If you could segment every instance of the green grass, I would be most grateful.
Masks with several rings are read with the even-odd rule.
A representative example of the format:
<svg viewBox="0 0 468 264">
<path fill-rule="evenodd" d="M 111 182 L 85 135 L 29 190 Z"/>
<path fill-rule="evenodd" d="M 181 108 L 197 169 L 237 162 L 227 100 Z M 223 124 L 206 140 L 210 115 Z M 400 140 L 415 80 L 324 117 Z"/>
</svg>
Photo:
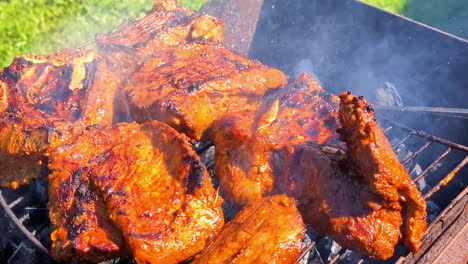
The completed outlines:
<svg viewBox="0 0 468 264">
<path fill-rule="evenodd" d="M 407 1 L 405 0 L 361 0 L 361 1 L 369 4 L 386 10 L 397 14 L 401 14 L 404 10 Z"/>
<path fill-rule="evenodd" d="M 137 18 L 143 15 L 145 10 L 151 9 L 153 0 L 6 0 L 0 0 L 0 68 L 9 64 L 15 56 L 31 53 L 38 54 L 47 54 L 68 47 L 77 47 L 93 39 L 96 33 L 110 31 L 122 23 L 125 18 L 130 17 Z M 192 9 L 198 9 L 207 0 L 181 0 L 180 3 Z"/>
<path fill-rule="evenodd" d="M 0 68 L 11 63 L 12 59 L 16 56 L 29 53 L 40 54 L 47 54 L 68 47 L 77 47 L 93 39 L 96 33 L 109 31 L 117 27 L 127 17 L 137 18 L 143 15 L 144 11 L 151 8 L 153 0 L 0 0 Z M 361 0 L 367 3 L 411 18 L 459 36 L 468 38 L 468 1 L 454 0 Z M 207 0 L 179 0 L 179 2 L 189 8 L 197 10 Z"/>
</svg>

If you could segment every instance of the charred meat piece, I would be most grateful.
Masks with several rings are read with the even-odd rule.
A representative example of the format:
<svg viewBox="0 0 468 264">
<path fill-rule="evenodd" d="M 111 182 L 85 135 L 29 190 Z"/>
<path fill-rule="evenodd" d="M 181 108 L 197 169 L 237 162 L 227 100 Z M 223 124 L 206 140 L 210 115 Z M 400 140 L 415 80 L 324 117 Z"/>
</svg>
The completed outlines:
<svg viewBox="0 0 468 264">
<path fill-rule="evenodd" d="M 98 34 L 96 37 L 97 44 L 100 52 L 107 60 L 113 71 L 119 73 L 120 78 L 125 79 L 139 67 L 143 61 L 155 51 L 163 48 L 167 48 L 187 41 L 188 40 L 201 38 L 212 42 L 223 43 L 223 22 L 213 17 L 206 15 L 195 15 L 192 11 L 181 6 L 174 0 L 159 0 L 154 2 L 153 10 L 138 20 L 130 20 L 123 24 L 117 29 L 107 34 Z"/>
<path fill-rule="evenodd" d="M 44 166 L 44 155 L 48 148 L 52 148 L 67 142 L 89 125 L 98 124 L 108 125 L 112 124 L 114 95 L 120 81 L 108 70 L 104 60 L 94 52 L 68 49 L 51 55 L 43 56 L 28 55 L 15 58 L 11 65 L 4 68 L 0 74 L 0 93 L 1 97 L 0 106 L 1 115 L 0 128 L 0 185 L 16 187 L 32 178 L 37 177 Z"/>
<path fill-rule="evenodd" d="M 215 169 L 220 182 L 221 195 L 229 201 L 242 205 L 260 197 L 277 193 L 285 193 L 297 199 L 306 222 L 311 224 L 314 229 L 331 236 L 346 247 L 375 258 L 386 259 L 392 256 L 395 246 L 401 237 L 407 247 L 415 252 L 419 247 L 426 228 L 426 213 L 424 200 L 405 169 L 399 162 L 383 132 L 374 119 L 372 108 L 365 100 L 344 93 L 340 98 L 323 91 L 309 75 L 301 75 L 292 86 L 259 110 L 228 115 L 216 122 L 209 134 L 216 147 Z"/>
<path fill-rule="evenodd" d="M 372 191 L 376 193 L 386 201 L 388 206 L 396 209 L 403 210 L 404 216 L 404 222 L 403 229 L 405 245 L 415 253 L 420 247 L 422 238 L 427 228 L 426 217 L 427 217 L 426 208 L 426 204 L 420 192 L 412 180 L 407 171 L 399 161 L 384 133 L 381 127 L 376 123 L 373 109 L 369 102 L 362 98 L 358 98 L 348 93 L 343 93 L 340 97 L 341 100 L 339 117 L 342 127 L 340 130 L 341 137 L 347 144 L 349 159 L 354 165 L 365 183 L 371 186 Z"/>
<path fill-rule="evenodd" d="M 129 100 L 130 108 L 136 121 L 143 122 L 154 119 L 168 124 L 178 130 L 197 140 L 201 139 L 206 129 L 217 119 L 228 113 L 250 108 L 257 108 L 260 103 L 259 99 L 266 93 L 284 85 L 287 81 L 285 75 L 281 72 L 236 54 L 227 49 L 215 44 L 200 42 L 192 42 L 168 49 L 156 51 L 132 77 L 124 88 Z"/>
<path fill-rule="evenodd" d="M 51 210 L 51 219 L 56 229 L 51 238 L 56 238 L 59 231 L 68 233 L 54 242 L 53 247 L 64 245 L 76 245 L 75 241 L 88 241 L 89 250 L 87 258 L 88 262 L 94 252 L 95 262 L 100 261 L 102 256 L 97 253 L 107 250 L 108 241 L 114 242 L 114 247 L 108 248 L 115 254 L 125 254 L 124 248 L 114 237 L 114 225 L 119 230 L 137 262 L 142 263 L 178 263 L 201 251 L 207 242 L 218 233 L 224 222 L 221 206 L 222 198 L 218 196 L 212 185 L 206 169 L 188 143 L 186 138 L 165 124 L 154 121 L 144 125 L 123 123 L 110 128 L 90 128 L 73 143 L 59 147 L 52 153 L 49 167 L 53 172 L 50 178 L 52 184 L 58 188 L 51 190 L 51 207 L 59 210 Z M 86 202 L 95 203 L 96 210 L 89 210 L 79 204 L 68 206 L 72 197 L 77 195 L 70 191 L 69 186 L 78 182 L 88 183 L 90 187 L 84 190 L 89 192 L 90 198 Z M 94 227 L 96 218 L 99 224 L 95 229 L 108 236 L 88 238 L 88 227 Z M 99 223 L 110 221 L 112 225 L 106 226 Z M 76 221 L 68 220 L 76 214 Z M 75 209 L 82 210 L 81 214 L 75 213 Z M 71 208 L 64 211 L 57 208 Z M 100 220 L 101 215 L 108 217 Z M 105 207 L 101 207 L 101 198 Z M 62 253 L 58 250 L 57 258 Z M 102 244 L 104 248 L 96 248 Z M 75 176 L 78 172 L 82 177 Z"/>
<path fill-rule="evenodd" d="M 308 75 L 303 74 L 291 85 L 275 97 L 266 98 L 265 103 L 258 111 L 248 110 L 223 117 L 215 122 L 209 133 L 210 138 L 216 147 L 215 162 L 215 172 L 221 182 L 220 187 L 221 193 L 225 199 L 241 206 L 272 192 L 274 188 L 273 164 L 269 161 L 272 157 L 272 150 L 295 144 L 314 144 L 318 145 L 329 144 L 340 146 L 339 137 L 334 131 L 339 127 L 337 118 L 339 99 L 335 96 L 325 92 L 315 80 Z M 282 162 L 274 165 L 281 166 Z"/>
<path fill-rule="evenodd" d="M 368 184 L 353 179 L 348 175 L 355 172 L 343 166 L 342 155 L 331 154 L 324 152 L 318 146 L 295 145 L 274 151 L 272 163 L 283 163 L 282 170 L 275 170 L 275 174 L 279 182 L 277 192 L 298 197 L 299 201 L 299 209 L 304 217 L 304 221 L 319 233 L 327 235 L 344 247 L 351 249 L 362 255 L 369 256 L 379 259 L 388 259 L 393 255 L 394 249 L 402 236 L 401 229 L 403 221 L 403 215 L 401 210 L 386 207 L 383 199 L 373 192 Z"/>
<path fill-rule="evenodd" d="M 211 263 L 215 264 L 232 263 L 260 263 L 265 264 L 276 263 L 280 264 L 295 263 L 299 257 L 303 249 L 305 234 L 305 226 L 297 208 L 294 199 L 283 195 L 277 195 L 257 200 L 245 207 L 240 211 L 236 217 L 224 226 L 221 232 L 207 248 L 199 255 L 195 259 L 192 264 L 207 264 Z"/>
</svg>

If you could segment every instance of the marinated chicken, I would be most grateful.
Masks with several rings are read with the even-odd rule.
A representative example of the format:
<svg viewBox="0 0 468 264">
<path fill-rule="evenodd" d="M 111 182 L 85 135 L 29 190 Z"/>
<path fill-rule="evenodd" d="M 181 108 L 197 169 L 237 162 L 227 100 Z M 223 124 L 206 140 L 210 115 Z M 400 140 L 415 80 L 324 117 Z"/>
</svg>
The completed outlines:
<svg viewBox="0 0 468 264">
<path fill-rule="evenodd" d="M 256 109 L 260 104 L 260 98 L 267 93 L 284 86 L 287 81 L 286 76 L 278 70 L 273 69 L 239 55 L 219 45 L 205 42 L 194 41 L 171 48 L 155 51 L 151 57 L 147 59 L 143 65 L 130 79 L 125 87 L 123 88 L 129 99 L 130 108 L 134 119 L 138 122 L 145 122 L 151 120 L 157 120 L 168 124 L 191 138 L 199 140 L 203 137 L 204 133 L 214 120 L 219 118 L 228 113 L 246 109 Z"/>
<path fill-rule="evenodd" d="M 289 89 L 271 100 L 259 111 L 250 111 L 226 116 L 216 122 L 209 133 L 216 147 L 215 170 L 220 182 L 221 195 L 229 201 L 243 205 L 261 197 L 277 193 L 285 193 L 297 199 L 306 222 L 319 232 L 329 235 L 345 246 L 362 254 L 386 260 L 393 255 L 394 248 L 401 238 L 409 249 L 415 251 L 420 247 L 422 236 L 426 229 L 426 206 L 421 194 L 412 181 L 408 173 L 399 162 L 383 132 L 374 119 L 372 108 L 364 99 L 355 97 L 350 94 L 342 94 L 340 106 L 339 98 L 325 92 L 310 76 L 302 74 Z"/>
<path fill-rule="evenodd" d="M 192 264 L 221 264 L 225 263 L 240 264 L 248 263 L 267 264 L 272 264 L 276 263 L 281 264 L 296 263 L 304 247 L 304 241 L 306 229 L 301 216 L 298 211 L 294 199 L 283 195 L 277 195 L 257 200 L 245 207 L 240 211 L 236 217 L 224 226 L 221 232 L 214 240 L 200 255 L 196 257 Z"/>
<path fill-rule="evenodd" d="M 51 155 L 49 168 L 53 171 L 50 177 L 50 216 L 56 230 L 52 233 L 54 258 L 61 260 L 78 259 L 87 261 L 98 262 L 113 256 L 126 255 L 125 244 L 129 248 L 137 263 L 178 263 L 200 252 L 208 241 L 218 233 L 224 223 L 221 205 L 222 199 L 215 191 L 205 167 L 187 142 L 187 138 L 164 124 L 154 121 L 143 125 L 132 123 L 122 123 L 115 127 L 101 128 L 90 128 L 74 142 L 57 148 Z M 122 245 L 121 235 L 126 243 Z"/>
<path fill-rule="evenodd" d="M 0 185 L 15 187 L 39 175 L 45 166 L 45 155 L 48 148 L 52 148 L 66 143 L 80 133 L 87 126 L 95 124 L 111 125 L 113 116 L 113 100 L 119 81 L 107 68 L 105 61 L 93 51 L 80 51 L 69 49 L 51 55 L 43 56 L 28 55 L 15 58 L 11 65 L 4 68 L 0 75 L 0 109 L 1 113 L 0 130 Z"/>
</svg>

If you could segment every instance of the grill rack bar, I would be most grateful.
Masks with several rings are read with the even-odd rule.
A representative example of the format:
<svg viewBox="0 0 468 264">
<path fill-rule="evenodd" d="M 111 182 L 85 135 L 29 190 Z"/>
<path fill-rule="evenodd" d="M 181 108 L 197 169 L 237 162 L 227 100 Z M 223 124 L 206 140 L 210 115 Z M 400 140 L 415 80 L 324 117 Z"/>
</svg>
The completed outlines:
<svg viewBox="0 0 468 264">
<path fill-rule="evenodd" d="M 453 149 L 457 149 L 466 152 L 467 156 L 448 174 L 434 187 L 429 192 L 424 195 L 425 200 L 429 198 L 435 193 L 440 190 L 442 186 L 447 185 L 457 172 L 463 168 L 468 162 L 468 147 L 463 145 L 459 144 L 440 138 L 431 135 L 421 130 L 417 131 L 397 122 L 383 118 L 382 121 L 390 125 L 384 129 L 385 135 L 392 129 L 397 128 L 408 133 L 404 138 L 392 147 L 396 149 L 413 136 L 417 136 L 425 139 L 428 141 L 419 149 L 404 161 L 402 161 L 403 165 L 407 165 L 425 150 L 434 142 L 447 146 L 447 149 L 440 155 L 421 173 L 414 179 L 415 183 L 419 181 L 429 174 L 433 168 L 439 164 Z M 2 207 L 15 224 L 37 248 L 50 256 L 50 254 L 46 247 L 38 240 L 32 232 L 27 229 L 13 212 L 11 209 L 12 208 L 22 201 L 23 197 L 18 198 L 10 204 L 7 204 L 0 189 L 0 203 Z M 336 263 L 345 251 L 346 250 L 341 250 L 336 254 L 331 256 L 329 260 L 325 260 L 325 263 L 330 264 Z M 298 259 L 304 258 L 306 256 L 316 247 L 316 241 L 311 241 L 311 243 L 304 251 Z M 452 207 L 449 205 L 437 216 L 432 223 L 435 223 Z M 203 152 L 208 150 L 211 146 L 209 143 L 205 145 L 200 145 L 197 152 Z M 360 258 L 355 264 L 363 264 L 367 258 Z M 429 233 L 433 225 L 431 224 L 428 228 L 427 233 Z M 468 188 L 466 188 L 459 196 L 467 192 Z M 424 242 L 426 237 L 422 238 Z"/>
<path fill-rule="evenodd" d="M 47 255 L 50 255 L 49 252 L 45 246 L 36 238 L 34 234 L 33 234 L 23 225 L 21 220 L 17 218 L 17 217 L 11 209 L 14 205 L 10 207 L 10 205 L 16 203 L 14 202 L 9 205 L 4 198 L 2 194 L 2 191 L 0 189 L 0 203 L 3 208 L 10 218 L 15 224 L 24 234 L 31 242 Z"/>
</svg>

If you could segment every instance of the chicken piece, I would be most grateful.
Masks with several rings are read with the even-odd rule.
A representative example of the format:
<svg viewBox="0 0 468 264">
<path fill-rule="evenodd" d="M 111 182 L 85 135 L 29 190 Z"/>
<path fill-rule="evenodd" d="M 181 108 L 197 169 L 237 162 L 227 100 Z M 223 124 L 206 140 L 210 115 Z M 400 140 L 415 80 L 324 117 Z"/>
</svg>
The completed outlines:
<svg viewBox="0 0 468 264">
<path fill-rule="evenodd" d="M 46 151 L 71 140 L 87 126 L 95 124 L 111 125 L 113 116 L 113 102 L 116 89 L 120 83 L 107 68 L 105 61 L 94 52 L 68 49 L 51 55 L 41 56 L 29 55 L 17 57 L 10 66 L 4 68 L 0 74 L 0 109 L 1 113 L 0 130 L 0 185 L 5 186 L 9 185 L 14 188 L 30 179 L 38 176 L 44 168 Z"/>
<path fill-rule="evenodd" d="M 216 122 L 209 134 L 216 148 L 215 167 L 216 174 L 220 181 L 221 194 L 226 200 L 243 205 L 261 197 L 277 193 L 284 193 L 297 199 L 306 222 L 320 232 L 331 236 L 344 246 L 375 258 L 386 259 L 392 256 L 396 244 L 402 238 L 406 246 L 414 252 L 419 248 L 422 236 L 426 229 L 426 213 L 424 200 L 405 169 L 399 162 L 383 132 L 375 121 L 371 106 L 362 99 L 346 94 L 342 95 L 340 105 L 336 96 L 324 92 L 310 76 L 303 74 L 285 91 L 265 104 L 260 111 L 249 111 L 226 116 Z M 345 146 L 340 139 L 346 142 Z"/>
<path fill-rule="evenodd" d="M 194 15 L 192 11 L 179 5 L 176 0 L 158 0 L 154 2 L 154 8 L 145 16 L 137 20 L 129 20 L 117 29 L 107 34 L 96 34 L 96 42 L 100 52 L 107 60 L 113 71 L 118 73 L 120 78 L 124 80 L 140 66 L 147 57 L 159 49 L 166 48 L 185 42 L 188 40 L 202 38 L 209 41 L 219 43 L 223 43 L 223 22 L 220 20 L 208 15 Z"/>
<path fill-rule="evenodd" d="M 229 50 L 215 44 L 195 41 L 191 43 L 183 44 L 176 47 L 155 52 L 131 78 L 124 89 L 128 97 L 132 115 L 137 122 L 144 122 L 154 119 L 168 124 L 191 138 L 199 140 L 203 138 L 203 134 L 213 121 L 228 113 L 244 109 L 257 108 L 262 101 L 258 100 L 265 94 L 279 87 L 283 87 L 287 80 L 285 75 L 281 72 L 236 54 Z"/>
<path fill-rule="evenodd" d="M 278 195 L 257 200 L 250 204 L 240 211 L 236 217 L 224 226 L 221 232 L 207 248 L 199 255 L 195 259 L 191 264 L 200 264 L 247 263 L 270 264 L 277 263 L 279 264 L 296 263 L 304 248 L 304 241 L 306 229 L 301 216 L 298 211 L 294 199 L 283 195 Z"/>
<path fill-rule="evenodd" d="M 217 234 L 224 223 L 221 206 L 222 198 L 218 196 L 212 185 L 206 169 L 188 143 L 186 138 L 164 124 L 154 121 L 144 125 L 123 123 L 107 128 L 90 128 L 73 143 L 58 147 L 51 155 L 49 168 L 54 172 L 50 175 L 51 186 L 55 187 L 51 192 L 50 209 L 51 220 L 56 229 L 52 235 L 54 242 L 53 247 L 62 247 L 54 257 L 62 256 L 61 250 L 67 250 L 62 245 L 76 246 L 75 241 L 85 241 L 80 244 L 81 248 L 73 248 L 74 258 L 80 259 L 80 253 L 89 247 L 85 261 L 99 262 L 104 257 L 98 253 L 108 251 L 114 255 L 125 254 L 125 248 L 115 237 L 114 225 L 119 230 L 137 262 L 142 263 L 178 263 L 201 251 L 207 242 Z M 80 190 L 91 193 L 90 205 L 95 201 L 94 210 L 88 210 L 88 204 L 76 199 L 73 205 L 72 197 L 79 196 Z M 78 182 L 88 183 L 88 187 L 78 188 L 75 195 L 69 188 Z M 110 219 L 111 225 L 101 225 L 107 223 Z M 99 234 L 90 238 L 91 233 Z M 94 227 L 91 232 L 87 227 Z"/>
<path fill-rule="evenodd" d="M 216 147 L 215 164 L 216 175 L 221 181 L 220 190 L 223 197 L 230 202 L 243 206 L 265 195 L 271 194 L 274 187 L 274 178 L 272 165 L 270 161 L 273 149 L 278 149 L 285 146 L 304 143 L 321 145 L 326 144 L 332 144 L 340 146 L 339 137 L 334 131 L 339 126 L 337 117 L 339 100 L 336 96 L 326 93 L 314 79 L 307 74 L 303 74 L 291 85 L 277 95 L 266 99 L 264 104 L 259 111 L 249 110 L 225 116 L 214 123 L 208 134 Z"/>
</svg>

